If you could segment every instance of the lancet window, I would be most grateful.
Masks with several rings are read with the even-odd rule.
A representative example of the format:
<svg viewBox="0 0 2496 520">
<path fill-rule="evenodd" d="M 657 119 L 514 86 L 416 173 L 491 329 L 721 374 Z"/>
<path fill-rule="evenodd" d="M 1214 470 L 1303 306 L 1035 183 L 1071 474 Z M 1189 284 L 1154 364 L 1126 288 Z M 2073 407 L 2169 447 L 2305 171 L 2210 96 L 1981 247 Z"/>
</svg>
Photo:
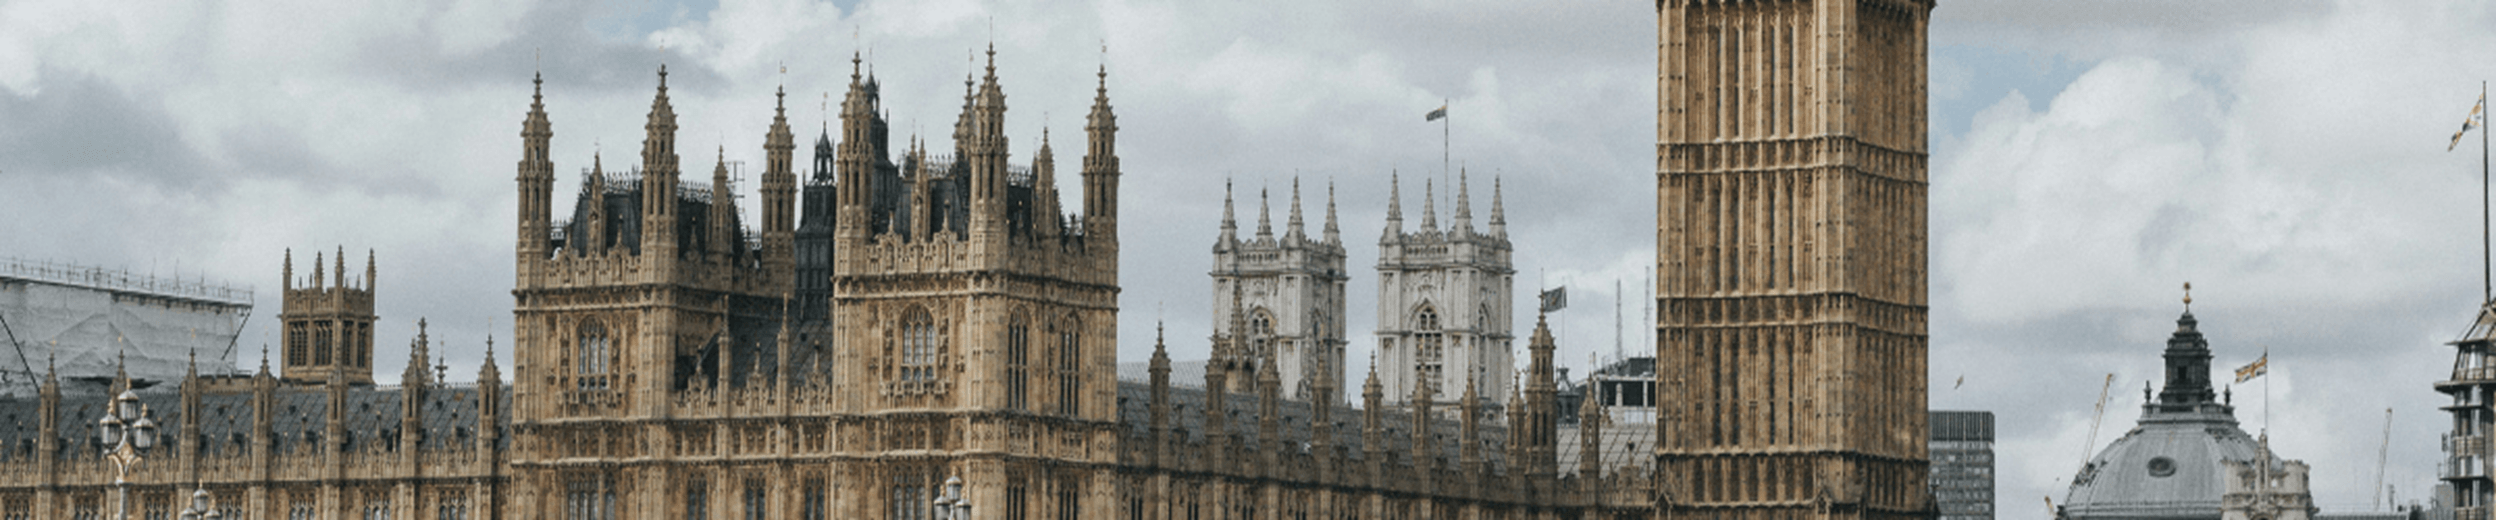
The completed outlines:
<svg viewBox="0 0 2496 520">
<path fill-rule="evenodd" d="M 933 380 L 938 362 L 938 336 L 936 327 L 931 315 L 923 308 L 914 307 L 905 313 L 901 326 L 898 379 L 908 382 Z"/>
<path fill-rule="evenodd" d="M 1081 346 L 1078 321 L 1070 316 L 1053 326 L 1056 340 L 1054 365 L 1052 377 L 1057 381 L 1058 387 L 1057 413 L 1072 416 L 1079 414 L 1081 403 Z"/>
<path fill-rule="evenodd" d="M 592 320 L 583 323 L 579 329 L 575 362 L 578 388 L 582 390 L 604 390 L 610 387 L 610 373 L 613 354 L 612 341 L 608 332 L 599 321 Z"/>
<path fill-rule="evenodd" d="M 1433 307 L 1425 304 L 1416 313 L 1413 321 L 1414 341 L 1418 377 L 1432 384 L 1433 397 L 1442 392 L 1443 380 L 1445 346 L 1440 317 Z"/>
<path fill-rule="evenodd" d="M 1009 321 L 1006 331 L 1005 363 L 1006 367 L 1005 388 L 1008 410 L 1026 410 L 1028 406 L 1028 393 L 1030 353 L 1030 322 L 1025 312 L 1017 310 Z"/>
</svg>

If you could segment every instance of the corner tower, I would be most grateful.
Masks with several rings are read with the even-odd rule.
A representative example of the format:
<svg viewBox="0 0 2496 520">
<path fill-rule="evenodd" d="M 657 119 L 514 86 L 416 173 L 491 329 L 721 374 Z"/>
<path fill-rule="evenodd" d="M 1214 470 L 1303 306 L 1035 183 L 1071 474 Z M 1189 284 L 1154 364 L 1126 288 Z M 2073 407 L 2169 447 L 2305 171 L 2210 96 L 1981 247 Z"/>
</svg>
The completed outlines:
<svg viewBox="0 0 2496 520">
<path fill-rule="evenodd" d="M 1658 392 L 1657 505 L 1659 518 L 1806 518 L 1840 512 L 1853 518 L 1923 518 L 1932 513 L 1926 490 L 1927 206 L 1926 40 L 1932 0 L 1813 0 L 1792 2 L 1659 0 L 1657 155 Z"/>
<path fill-rule="evenodd" d="M 1346 252 L 1338 236 L 1311 237 L 1305 233 L 1298 180 L 1292 180 L 1291 204 L 1285 232 L 1277 238 L 1270 225 L 1270 212 L 1262 206 L 1258 234 L 1247 240 L 1238 239 L 1228 218 L 1214 247 L 1214 316 L 1216 339 L 1244 333 L 1244 355 L 1257 366 L 1275 368 L 1283 394 L 1293 400 L 1342 402 L 1345 396 L 1320 394 L 1320 380 L 1344 380 L 1344 295 L 1348 278 L 1344 265 Z M 1246 331 L 1230 328 L 1233 309 L 1232 286 L 1239 285 Z M 1257 370 L 1229 375 L 1235 386 L 1226 391 L 1246 394 Z M 1327 228 L 1334 229 L 1331 188 Z"/>
<path fill-rule="evenodd" d="M 283 304 L 280 319 L 284 332 L 281 376 L 291 384 L 326 384 L 336 375 L 350 384 L 372 384 L 372 326 L 377 317 L 373 311 L 374 258 L 368 252 L 366 276 L 352 284 L 347 277 L 342 247 L 334 258 L 334 268 L 325 279 L 321 256 L 316 252 L 312 277 L 301 281 L 295 280 L 291 252 L 287 251 L 284 269 Z"/>
<path fill-rule="evenodd" d="M 1425 181 L 1421 229 L 1404 231 L 1400 213 L 1400 181 L 1392 179 L 1388 222 L 1380 243 L 1377 347 L 1386 393 L 1397 404 L 1407 404 L 1425 381 L 1430 400 L 1454 404 L 1458 392 L 1477 380 L 1483 395 L 1503 395 L 1513 392 L 1512 245 L 1506 236 L 1503 213 L 1495 202 L 1490 226 L 1486 231 L 1474 229 L 1465 175 L 1459 171 L 1455 214 L 1444 230 L 1438 225 L 1432 187 Z"/>
</svg>

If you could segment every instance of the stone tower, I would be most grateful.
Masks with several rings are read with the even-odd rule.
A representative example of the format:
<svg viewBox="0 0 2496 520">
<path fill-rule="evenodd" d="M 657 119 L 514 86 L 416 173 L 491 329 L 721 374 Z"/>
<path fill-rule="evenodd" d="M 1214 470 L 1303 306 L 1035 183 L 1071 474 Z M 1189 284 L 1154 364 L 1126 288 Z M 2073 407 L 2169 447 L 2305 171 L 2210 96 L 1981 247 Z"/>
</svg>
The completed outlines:
<svg viewBox="0 0 2496 520">
<path fill-rule="evenodd" d="M 286 254 L 284 270 L 283 304 L 280 318 L 284 332 L 281 376 L 292 384 L 325 384 L 336 374 L 351 384 L 372 384 L 372 325 L 378 317 L 374 314 L 373 282 L 375 273 L 372 254 L 368 251 L 366 275 L 354 284 L 347 278 L 343 247 L 334 258 L 334 269 L 324 276 L 321 257 L 317 252 L 309 280 L 296 281 L 290 249 Z"/>
<path fill-rule="evenodd" d="M 789 296 L 793 207 L 792 136 L 778 110 L 766 138 L 761 237 L 753 238 L 739 221 L 723 149 L 708 184 L 681 182 L 676 120 L 662 65 L 647 117 L 639 167 L 625 172 L 608 172 L 598 158 L 585 170 L 571 219 L 559 230 L 549 219 L 550 165 L 541 154 L 549 135 L 543 107 L 535 102 L 524 126 L 524 156 L 519 177 L 521 231 L 513 318 L 515 374 L 511 415 L 514 429 L 558 439 L 608 438 L 638 453 L 681 441 L 671 422 L 683 418 L 679 400 L 685 394 L 769 386 L 787 351 L 775 347 Z M 549 461 L 624 455 L 624 450 L 597 451 L 576 442 L 528 446 L 510 454 L 522 480 L 540 483 L 521 504 L 554 504 L 557 491 L 615 497 L 614 507 L 627 511 L 683 510 L 678 497 L 630 491 L 666 489 L 685 477 L 684 470 L 656 465 L 593 472 Z"/>
<path fill-rule="evenodd" d="M 1508 240 L 1497 180 L 1487 229 L 1475 229 L 1465 175 L 1459 172 L 1454 217 L 1443 230 L 1436 219 L 1433 189 L 1426 180 L 1420 229 L 1409 232 L 1403 229 L 1399 179 L 1391 178 L 1391 197 L 1385 230 L 1380 242 L 1377 344 L 1379 362 L 1389 368 L 1381 374 L 1391 404 L 1407 404 L 1420 383 L 1427 380 L 1431 400 L 1452 403 L 1458 393 L 1478 378 L 1482 395 L 1505 395 L 1513 391 L 1512 246 Z"/>
<path fill-rule="evenodd" d="M 903 432 L 844 442 L 844 448 L 879 461 L 877 477 L 846 493 L 885 497 L 897 507 L 925 504 L 949 474 L 966 480 L 964 494 L 994 515 L 1049 510 L 1067 517 L 1114 517 L 1116 473 L 1083 456 L 1117 450 L 1115 369 L 1118 281 L 1116 122 L 1105 90 L 1106 72 L 1085 126 L 1088 141 L 1082 161 L 1083 210 L 1072 215 L 1062 211 L 1052 142 L 1044 130 L 1027 166 L 1012 164 L 1005 129 L 1006 103 L 992 47 L 983 77 L 967 82 L 964 111 L 957 124 L 952 158 L 931 157 L 916 138 L 896 171 L 880 168 L 883 118 L 871 85 L 855 71 L 841 107 L 833 241 L 832 311 L 838 331 L 827 376 L 839 399 L 835 411 L 876 416 L 880 432 Z M 881 517 L 892 509 L 846 511 L 841 517 Z"/>
<path fill-rule="evenodd" d="M 1245 356 L 1257 364 L 1274 366 L 1285 396 L 1292 400 L 1309 401 L 1319 397 L 1320 375 L 1336 382 L 1344 379 L 1344 293 L 1348 275 L 1343 265 L 1346 257 L 1335 218 L 1332 188 L 1328 189 L 1327 211 L 1322 237 L 1311 237 L 1305 233 L 1298 179 L 1293 180 L 1287 227 L 1279 238 L 1274 232 L 1269 209 L 1261 206 L 1257 233 L 1246 241 L 1238 238 L 1227 193 L 1221 233 L 1214 247 L 1214 265 L 1210 274 L 1214 282 L 1213 319 L 1217 341 L 1236 332 L 1228 326 L 1232 310 L 1232 286 L 1240 283 L 1247 327 Z M 1249 393 L 1252 372 L 1231 375 L 1231 392 Z M 1339 403 L 1345 397 L 1338 394 L 1321 396 Z"/>
<path fill-rule="evenodd" d="M 1927 213 L 1926 32 L 1932 0 L 1766 2 L 1659 0 L 1657 159 L 1658 428 L 1656 498 L 1660 518 L 1924 518 L 1933 514 L 1926 487 Z"/>
</svg>

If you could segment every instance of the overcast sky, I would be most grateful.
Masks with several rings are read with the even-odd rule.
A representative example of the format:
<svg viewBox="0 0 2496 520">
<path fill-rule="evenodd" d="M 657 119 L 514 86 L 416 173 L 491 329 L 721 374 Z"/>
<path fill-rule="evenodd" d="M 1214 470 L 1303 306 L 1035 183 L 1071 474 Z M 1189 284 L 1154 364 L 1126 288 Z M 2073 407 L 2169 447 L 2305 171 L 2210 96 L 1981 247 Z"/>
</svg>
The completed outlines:
<svg viewBox="0 0 2496 520">
<path fill-rule="evenodd" d="M 560 197 L 568 197 L 594 153 L 633 163 L 660 63 L 668 64 L 687 176 L 705 177 L 717 154 L 759 166 L 776 85 L 788 88 L 791 121 L 809 143 L 823 125 L 822 97 L 846 85 L 852 53 L 868 54 L 896 131 L 946 144 L 974 51 L 994 41 L 1016 162 L 1026 161 L 1048 127 L 1064 169 L 1075 169 L 1096 69 L 1106 63 L 1124 159 L 1121 360 L 1143 360 L 1161 319 L 1180 359 L 1207 352 L 1210 253 L 1226 177 L 1237 182 L 1243 226 L 1252 229 L 1257 193 L 1271 189 L 1277 227 L 1298 176 L 1314 233 L 1333 182 L 1353 272 L 1348 322 L 1357 374 L 1371 345 L 1376 251 L 1390 172 L 1403 172 L 1409 212 L 1433 177 L 1447 218 L 1439 126 L 1420 117 L 1443 102 L 1450 106 L 1450 158 L 1468 171 L 1480 206 L 1493 177 L 1504 178 L 1522 310 L 1538 285 L 1570 285 L 1574 307 L 1554 317 L 1568 365 L 1614 350 L 1613 283 L 1628 282 L 1629 351 L 1650 350 L 1640 287 L 1653 261 L 1654 6 L 1632 1 L 913 2 L 452 0 L 423 2 L 14 0 L 0 3 L 0 253 L 256 285 L 262 305 L 243 342 L 269 344 L 284 250 L 379 252 L 379 378 L 393 380 L 417 318 L 428 318 L 456 374 L 473 374 L 489 333 L 508 351 L 515 167 L 532 71 L 544 71 Z M 2252 431 L 2269 421 L 2277 451 L 2312 464 L 2315 498 L 2329 512 L 2369 507 L 2387 408 L 2395 410 L 2385 479 L 2407 501 L 2431 489 L 2443 420 L 2430 382 L 2444 377 L 2479 284 L 2473 153 L 2444 146 L 2490 73 L 2492 7 L 2460 2 L 1969 1 L 1944 2 L 1932 22 L 1932 407 L 1998 413 L 2001 517 L 2044 518 L 2043 496 L 2061 500 L 2080 460 L 2131 427 L 2188 282 L 2222 371 L 2271 351 L 2270 381 L 2237 388 L 2240 417 Z M 2105 375 L 2115 376 L 2097 446 L 2083 447 Z M 742 209 L 754 212 L 751 166 Z"/>
</svg>

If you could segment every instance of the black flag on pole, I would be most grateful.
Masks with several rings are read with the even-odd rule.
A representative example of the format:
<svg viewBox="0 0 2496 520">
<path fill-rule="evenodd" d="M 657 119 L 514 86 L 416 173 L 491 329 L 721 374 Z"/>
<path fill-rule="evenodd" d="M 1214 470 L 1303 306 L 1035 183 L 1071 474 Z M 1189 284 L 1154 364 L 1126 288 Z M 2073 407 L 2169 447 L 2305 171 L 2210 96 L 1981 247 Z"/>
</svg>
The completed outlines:
<svg viewBox="0 0 2496 520">
<path fill-rule="evenodd" d="M 1540 312 L 1547 313 L 1564 309 L 1567 305 L 1567 299 L 1566 286 L 1556 288 L 1540 292 Z"/>
</svg>

